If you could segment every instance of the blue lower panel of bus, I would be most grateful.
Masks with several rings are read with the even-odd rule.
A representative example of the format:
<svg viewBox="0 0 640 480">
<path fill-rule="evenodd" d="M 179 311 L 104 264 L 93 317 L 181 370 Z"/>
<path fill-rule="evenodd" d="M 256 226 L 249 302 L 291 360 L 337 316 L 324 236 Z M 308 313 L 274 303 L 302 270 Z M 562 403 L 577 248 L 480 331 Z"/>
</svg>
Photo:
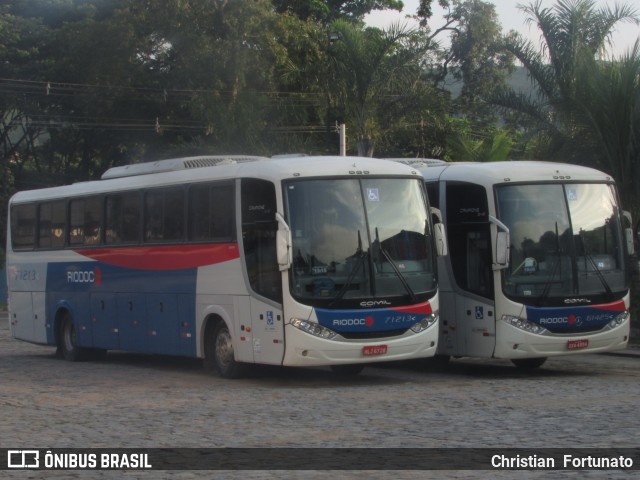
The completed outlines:
<svg viewBox="0 0 640 480">
<path fill-rule="evenodd" d="M 612 320 L 625 311 L 625 306 L 624 301 L 620 300 L 611 303 L 585 306 L 549 307 L 537 307 L 527 306 L 526 309 L 528 320 L 541 326 L 554 333 L 590 332 L 600 330 Z"/>
<path fill-rule="evenodd" d="M 429 301 L 420 304 L 397 307 L 360 309 L 356 310 L 331 310 L 316 308 L 316 315 L 320 324 L 340 333 L 358 333 L 379 332 L 395 330 L 405 330 L 424 319 L 428 315 L 432 315 L 432 309 Z"/>
<path fill-rule="evenodd" d="M 196 356 L 195 333 L 195 300 L 197 269 L 171 270 L 135 270 L 93 262 L 75 262 L 68 264 L 50 264 L 47 273 L 47 292 L 46 301 L 47 317 L 53 319 L 60 307 L 66 308 L 74 318 L 79 346 L 139 352 L 189 356 Z M 54 343 L 54 324 L 50 321 L 47 333 L 49 343 Z"/>
</svg>

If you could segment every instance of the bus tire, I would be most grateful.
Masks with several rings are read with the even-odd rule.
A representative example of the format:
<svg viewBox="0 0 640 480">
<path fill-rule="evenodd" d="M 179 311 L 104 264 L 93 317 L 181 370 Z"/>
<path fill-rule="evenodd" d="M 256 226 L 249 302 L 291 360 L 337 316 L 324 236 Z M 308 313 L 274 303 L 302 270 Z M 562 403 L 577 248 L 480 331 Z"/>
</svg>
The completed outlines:
<svg viewBox="0 0 640 480">
<path fill-rule="evenodd" d="M 58 339 L 58 349 L 62 357 L 66 360 L 75 362 L 84 359 L 84 349 L 78 346 L 76 331 L 73 319 L 69 313 L 65 313 L 62 317 L 60 327 Z"/>
<path fill-rule="evenodd" d="M 208 328 L 206 333 L 205 354 L 205 368 L 209 370 L 214 370 L 223 378 L 231 379 L 240 378 L 244 373 L 244 365 L 235 360 L 232 339 L 228 328 L 223 321 L 219 321 L 213 328 Z"/>
<path fill-rule="evenodd" d="M 518 368 L 528 370 L 537 368 L 543 365 L 546 361 L 548 357 L 541 357 L 537 358 L 515 359 L 511 360 L 514 365 Z"/>
<path fill-rule="evenodd" d="M 363 370 L 365 366 L 364 364 L 344 364 L 340 365 L 331 365 L 330 367 L 333 372 L 336 376 L 345 377 L 349 377 L 354 376 L 360 374 Z"/>
</svg>

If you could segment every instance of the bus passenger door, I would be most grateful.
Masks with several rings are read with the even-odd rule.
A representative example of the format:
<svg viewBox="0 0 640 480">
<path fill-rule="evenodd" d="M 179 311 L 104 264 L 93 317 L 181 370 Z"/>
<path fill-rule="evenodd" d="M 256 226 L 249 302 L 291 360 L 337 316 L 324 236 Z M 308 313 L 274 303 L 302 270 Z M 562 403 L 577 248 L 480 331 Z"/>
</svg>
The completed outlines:
<svg viewBox="0 0 640 480">
<path fill-rule="evenodd" d="M 241 222 L 242 254 L 250 295 L 251 335 L 254 361 L 258 363 L 281 364 L 284 356 L 284 330 L 282 318 L 282 274 L 279 268 L 276 250 L 276 234 L 279 227 L 276 217 L 277 209 L 275 187 L 272 182 L 256 179 L 241 179 Z"/>
<path fill-rule="evenodd" d="M 492 357 L 495 345 L 494 288 L 494 273 L 492 269 L 491 231 L 486 190 L 483 186 L 464 182 L 447 182 L 446 187 L 446 215 L 448 227 L 449 257 L 451 270 L 454 280 L 451 287 L 454 292 L 452 299 L 455 306 L 455 327 L 453 347 L 460 356 L 469 356 Z"/>
</svg>

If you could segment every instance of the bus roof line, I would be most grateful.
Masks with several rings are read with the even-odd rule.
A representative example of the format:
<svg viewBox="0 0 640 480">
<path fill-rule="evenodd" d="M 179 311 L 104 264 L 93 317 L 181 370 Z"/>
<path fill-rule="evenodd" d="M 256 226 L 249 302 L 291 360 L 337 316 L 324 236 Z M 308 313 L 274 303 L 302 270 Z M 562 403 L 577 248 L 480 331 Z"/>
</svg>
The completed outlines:
<svg viewBox="0 0 640 480">
<path fill-rule="evenodd" d="M 101 180 L 126 177 L 198 168 L 233 164 L 266 160 L 268 157 L 237 155 L 213 155 L 209 156 L 202 156 L 184 157 L 155 161 L 109 168 L 101 177 Z"/>
</svg>

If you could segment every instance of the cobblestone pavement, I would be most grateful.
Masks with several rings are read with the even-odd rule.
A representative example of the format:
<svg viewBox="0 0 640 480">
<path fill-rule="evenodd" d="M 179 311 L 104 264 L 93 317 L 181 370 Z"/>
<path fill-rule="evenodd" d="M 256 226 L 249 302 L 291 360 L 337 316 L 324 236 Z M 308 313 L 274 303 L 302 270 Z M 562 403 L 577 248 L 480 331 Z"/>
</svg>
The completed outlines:
<svg viewBox="0 0 640 480">
<path fill-rule="evenodd" d="M 252 377 L 233 381 L 210 376 L 195 359 L 111 353 L 102 361 L 73 363 L 55 358 L 53 348 L 28 344 L 10 338 L 5 313 L 0 313 L 0 446 L 4 448 L 237 447 L 482 447 L 499 448 L 639 447 L 640 350 L 632 350 L 623 355 L 585 355 L 550 359 L 541 369 L 524 373 L 502 360 L 454 360 L 445 372 L 416 363 L 367 367 L 361 375 L 350 379 L 338 379 L 327 369 L 258 368 Z M 258 479 L 269 478 L 363 478 L 557 478 L 560 472 L 565 478 L 632 478 L 637 472 L 564 471 L 417 472 L 227 471 L 121 471 L 117 472 L 71 471 L 44 472 L 26 471 L 1 472 L 5 478 L 217 478 Z"/>
</svg>

